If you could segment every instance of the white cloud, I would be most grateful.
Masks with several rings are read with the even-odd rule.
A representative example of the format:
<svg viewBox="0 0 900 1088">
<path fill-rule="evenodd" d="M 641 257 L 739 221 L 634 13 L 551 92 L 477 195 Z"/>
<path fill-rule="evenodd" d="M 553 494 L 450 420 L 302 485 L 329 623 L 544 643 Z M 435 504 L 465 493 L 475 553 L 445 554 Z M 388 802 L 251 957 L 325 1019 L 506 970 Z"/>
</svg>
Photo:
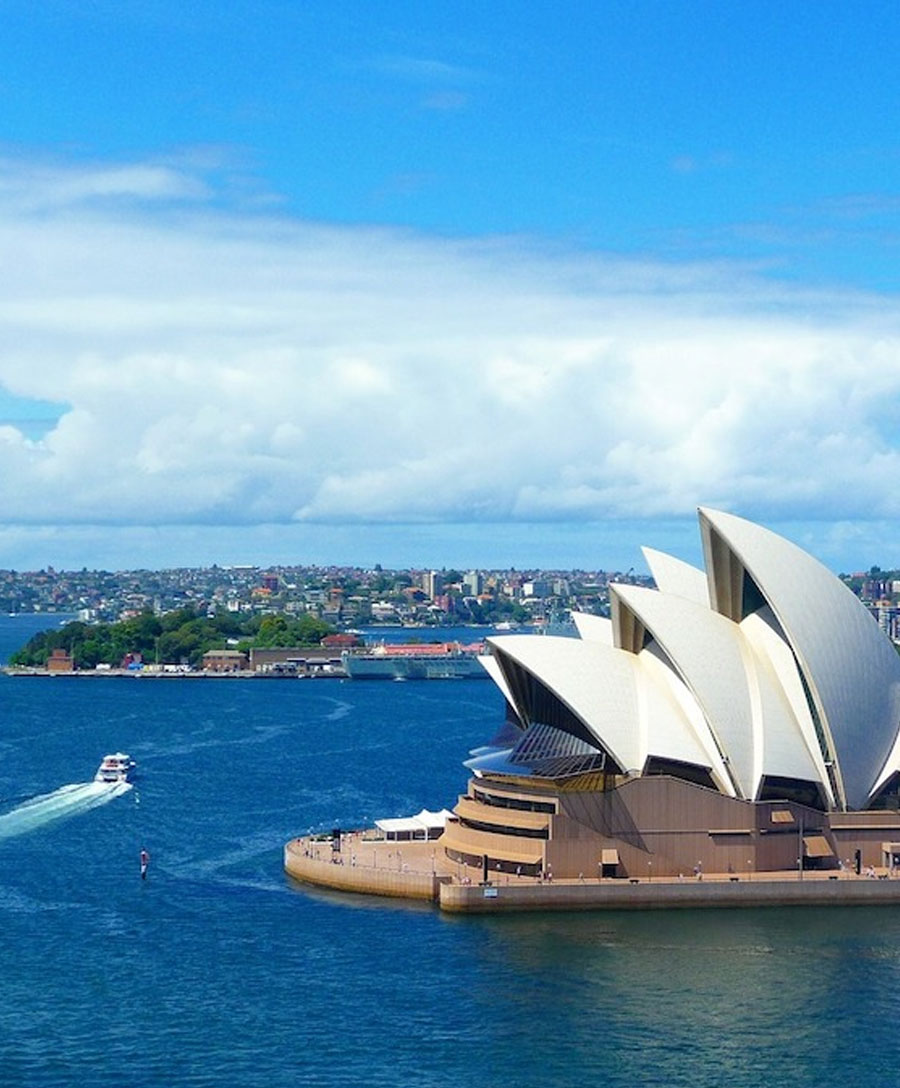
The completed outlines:
<svg viewBox="0 0 900 1088">
<path fill-rule="evenodd" d="M 14 208 L 24 212 L 89 202 L 107 202 L 114 199 L 140 200 L 202 200 L 210 194 L 198 171 L 190 174 L 185 168 L 163 163 L 112 164 L 104 165 L 65 165 L 42 163 L 25 164 L 13 159 L 0 159 L 0 201 L 9 210 Z"/>
<path fill-rule="evenodd" d="M 765 518 L 897 517 L 900 505 L 894 485 L 900 465 L 900 323 L 893 298 L 802 292 L 727 263 L 682 266 L 544 249 L 519 239 L 448 240 L 383 229 L 340 228 L 202 209 L 204 186 L 191 169 L 149 164 L 36 167 L 0 161 L 0 246 L 9 254 L 0 304 L 0 385 L 12 394 L 69 406 L 43 440 L 35 443 L 11 426 L 0 427 L 0 501 L 7 524 L 255 524 L 287 522 L 556 520 L 687 515 L 702 501 Z"/>
</svg>

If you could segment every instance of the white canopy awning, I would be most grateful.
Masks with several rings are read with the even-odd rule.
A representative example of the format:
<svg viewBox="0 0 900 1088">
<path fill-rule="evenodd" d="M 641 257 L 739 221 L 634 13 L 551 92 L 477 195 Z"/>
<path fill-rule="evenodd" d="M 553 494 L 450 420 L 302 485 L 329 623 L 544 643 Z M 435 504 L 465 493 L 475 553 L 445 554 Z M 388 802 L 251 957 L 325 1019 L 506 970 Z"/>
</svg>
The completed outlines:
<svg viewBox="0 0 900 1088">
<path fill-rule="evenodd" d="M 434 813 L 423 808 L 417 815 L 406 817 L 381 819 L 375 821 L 376 826 L 387 835 L 407 834 L 412 835 L 422 834 L 425 838 L 432 837 L 434 832 L 443 831 L 447 818 L 453 815 L 446 808 Z"/>
</svg>

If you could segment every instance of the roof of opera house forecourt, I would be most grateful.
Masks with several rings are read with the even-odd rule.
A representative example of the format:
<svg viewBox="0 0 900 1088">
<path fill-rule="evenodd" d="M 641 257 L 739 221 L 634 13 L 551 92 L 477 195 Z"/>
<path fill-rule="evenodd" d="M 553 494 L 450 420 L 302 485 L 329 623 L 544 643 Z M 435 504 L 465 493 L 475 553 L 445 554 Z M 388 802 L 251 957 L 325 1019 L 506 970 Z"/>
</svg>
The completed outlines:
<svg viewBox="0 0 900 1088">
<path fill-rule="evenodd" d="M 579 638 L 500 636 L 489 639 L 494 654 L 484 664 L 511 706 L 514 731 L 489 748 L 477 750 L 467 765 L 476 773 L 558 776 L 600 766 L 626 775 L 662 770 L 711 785 L 727 796 L 751 800 L 783 795 L 786 783 L 807 790 L 826 809 L 862 809 L 872 804 L 900 772 L 900 655 L 852 591 L 808 553 L 771 531 L 734 515 L 703 508 L 698 511 L 706 572 L 657 551 L 644 549 L 657 590 L 617 583 L 611 586 L 611 619 L 576 614 Z"/>
</svg>

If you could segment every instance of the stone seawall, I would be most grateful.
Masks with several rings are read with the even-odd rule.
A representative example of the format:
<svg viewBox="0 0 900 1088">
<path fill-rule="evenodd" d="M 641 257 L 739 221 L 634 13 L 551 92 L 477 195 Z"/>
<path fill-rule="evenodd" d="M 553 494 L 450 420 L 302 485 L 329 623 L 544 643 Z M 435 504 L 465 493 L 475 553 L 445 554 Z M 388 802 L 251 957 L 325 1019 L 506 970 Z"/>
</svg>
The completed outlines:
<svg viewBox="0 0 900 1088">
<path fill-rule="evenodd" d="M 289 876 L 306 883 L 354 893 L 425 900 L 437 902 L 440 883 L 450 878 L 433 872 L 405 871 L 384 867 L 379 868 L 368 865 L 334 864 L 329 848 L 327 857 L 314 857 L 305 841 L 297 839 L 287 844 L 284 849 L 284 867 Z"/>
<path fill-rule="evenodd" d="M 803 880 L 788 877 L 784 879 L 716 880 L 674 882 L 667 881 L 634 883 L 615 881 L 589 884 L 571 883 L 553 884 L 467 885 L 448 883 L 439 888 L 439 905 L 443 910 L 459 913 L 496 913 L 540 910 L 661 909 L 737 908 L 741 907 L 900 904 L 900 880 L 836 879 L 807 878 Z"/>
</svg>

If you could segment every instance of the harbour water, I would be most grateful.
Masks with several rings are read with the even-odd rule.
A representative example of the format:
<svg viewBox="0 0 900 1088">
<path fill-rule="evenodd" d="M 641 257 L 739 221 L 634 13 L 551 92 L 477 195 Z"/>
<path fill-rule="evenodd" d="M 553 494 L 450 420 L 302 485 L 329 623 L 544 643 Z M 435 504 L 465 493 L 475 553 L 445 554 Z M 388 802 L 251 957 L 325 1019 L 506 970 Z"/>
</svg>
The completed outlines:
<svg viewBox="0 0 900 1088">
<path fill-rule="evenodd" d="M 446 1086 L 691 1085 L 894 1086 L 900 1078 L 900 910 L 860 908 L 458 918 L 425 906 L 336 896 L 300 889 L 281 873 L 282 845 L 296 833 L 449 806 L 464 787 L 467 749 L 488 740 L 503 712 L 492 685 L 474 681 L 368 684 L 329 680 L 131 682 L 113 679 L 0 679 L 0 1084 L 14 1088 L 109 1085 L 274 1088 L 299 1085 Z M 128 750 L 140 763 L 134 788 L 86 805 L 84 789 L 105 751 Z M 0 619 L 0 658 L 26 639 L 35 621 Z M 140 848 L 151 853 L 147 880 L 140 880 Z"/>
</svg>

